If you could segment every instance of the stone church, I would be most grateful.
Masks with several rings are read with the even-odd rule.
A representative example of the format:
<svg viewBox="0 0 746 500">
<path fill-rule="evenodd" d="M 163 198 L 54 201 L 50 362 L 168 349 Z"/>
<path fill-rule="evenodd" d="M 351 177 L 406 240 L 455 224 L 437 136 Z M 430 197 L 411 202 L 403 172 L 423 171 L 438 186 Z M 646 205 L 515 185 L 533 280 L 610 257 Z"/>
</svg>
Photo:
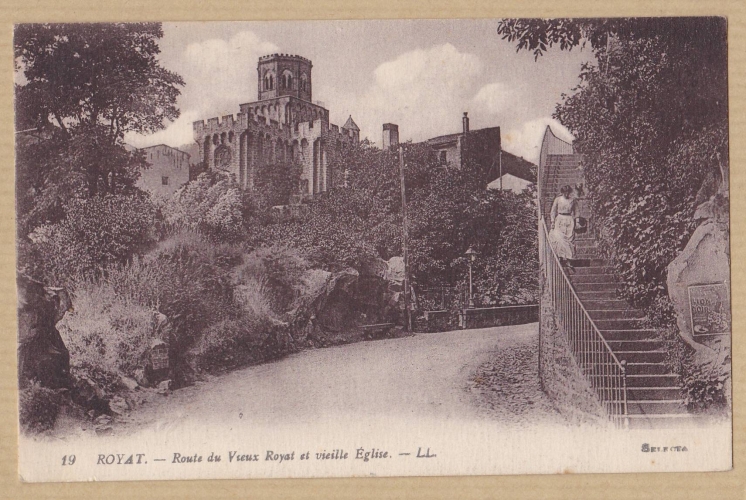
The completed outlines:
<svg viewBox="0 0 746 500">
<path fill-rule="evenodd" d="M 245 189 L 254 189 L 257 170 L 263 166 L 295 159 L 302 165 L 300 192 L 308 198 L 331 189 L 337 174 L 330 167 L 330 157 L 343 147 L 358 144 L 360 131 L 351 116 L 342 127 L 329 123 L 329 111 L 321 105 L 312 101 L 312 62 L 298 55 L 274 54 L 259 58 L 257 69 L 258 100 L 241 105 L 238 115 L 227 115 L 193 123 L 194 138 L 199 147 L 199 157 L 208 169 L 217 169 L 232 173 Z"/>
</svg>

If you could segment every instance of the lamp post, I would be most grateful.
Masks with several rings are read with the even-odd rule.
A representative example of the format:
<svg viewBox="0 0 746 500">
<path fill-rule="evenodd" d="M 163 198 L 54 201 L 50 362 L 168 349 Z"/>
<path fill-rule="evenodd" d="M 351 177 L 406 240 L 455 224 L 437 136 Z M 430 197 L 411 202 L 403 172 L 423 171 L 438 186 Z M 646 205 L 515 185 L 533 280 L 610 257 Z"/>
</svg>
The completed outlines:
<svg viewBox="0 0 746 500">
<path fill-rule="evenodd" d="M 472 265 L 476 258 L 477 252 L 471 247 L 469 247 L 465 254 L 468 260 L 469 270 L 469 302 L 468 307 L 471 308 L 475 307 L 473 296 L 473 290 L 472 269 Z"/>
</svg>

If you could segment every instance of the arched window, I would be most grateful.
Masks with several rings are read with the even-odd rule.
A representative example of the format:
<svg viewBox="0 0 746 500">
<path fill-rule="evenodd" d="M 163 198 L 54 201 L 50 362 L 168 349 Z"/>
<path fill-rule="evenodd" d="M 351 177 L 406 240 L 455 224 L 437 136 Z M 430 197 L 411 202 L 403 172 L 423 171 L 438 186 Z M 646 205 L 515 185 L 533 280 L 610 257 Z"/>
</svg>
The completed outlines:
<svg viewBox="0 0 746 500">
<path fill-rule="evenodd" d="M 292 73 L 288 70 L 284 70 L 281 76 L 280 82 L 282 88 L 284 89 L 291 90 L 292 88 Z"/>
<path fill-rule="evenodd" d="M 269 90 L 273 90 L 274 84 L 274 80 L 272 75 L 269 75 Z"/>
<path fill-rule="evenodd" d="M 307 89 L 307 75 L 304 73 L 303 73 L 300 78 L 300 90 L 306 91 Z"/>
</svg>

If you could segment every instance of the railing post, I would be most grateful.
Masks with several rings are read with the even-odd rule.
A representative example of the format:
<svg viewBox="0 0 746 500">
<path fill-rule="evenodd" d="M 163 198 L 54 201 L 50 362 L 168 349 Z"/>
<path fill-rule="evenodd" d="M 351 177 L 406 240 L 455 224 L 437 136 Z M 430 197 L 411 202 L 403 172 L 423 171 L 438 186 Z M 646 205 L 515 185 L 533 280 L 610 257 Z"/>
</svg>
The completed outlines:
<svg viewBox="0 0 746 500">
<path fill-rule="evenodd" d="M 622 383 L 622 387 L 623 405 L 622 409 L 624 417 L 623 420 L 623 424 L 625 429 L 629 429 L 629 418 L 627 417 L 628 413 L 627 401 L 626 378 L 626 360 L 620 360 L 621 367 Z"/>
</svg>

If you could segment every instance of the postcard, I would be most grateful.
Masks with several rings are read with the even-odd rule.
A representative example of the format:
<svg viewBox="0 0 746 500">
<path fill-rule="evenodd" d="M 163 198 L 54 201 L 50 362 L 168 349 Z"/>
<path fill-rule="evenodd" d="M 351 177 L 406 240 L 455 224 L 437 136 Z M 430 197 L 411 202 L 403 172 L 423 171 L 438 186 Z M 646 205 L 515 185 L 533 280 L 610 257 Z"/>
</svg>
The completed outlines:
<svg viewBox="0 0 746 500">
<path fill-rule="evenodd" d="M 732 468 L 731 309 L 727 20 L 719 17 L 639 18 L 305 21 L 54 24 L 17 24 L 14 29 L 18 327 L 19 475 L 26 482 L 193 479 L 723 471 Z"/>
</svg>

